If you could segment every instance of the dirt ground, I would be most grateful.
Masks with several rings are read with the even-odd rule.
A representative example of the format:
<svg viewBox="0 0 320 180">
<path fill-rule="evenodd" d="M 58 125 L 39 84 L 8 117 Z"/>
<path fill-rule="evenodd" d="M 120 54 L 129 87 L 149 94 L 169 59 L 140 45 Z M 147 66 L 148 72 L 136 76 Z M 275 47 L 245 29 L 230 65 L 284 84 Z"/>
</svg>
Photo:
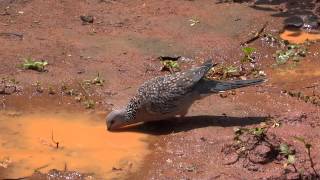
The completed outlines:
<svg viewBox="0 0 320 180">
<path fill-rule="evenodd" d="M 264 32 L 278 36 L 283 31 L 284 21 L 293 15 L 319 14 L 319 4 L 310 0 L 300 1 L 261 1 L 255 5 L 251 2 L 236 3 L 207 0 L 162 0 L 67 0 L 44 1 L 40 0 L 1 0 L 0 5 L 0 76 L 6 84 L 9 79 L 13 88 L 3 92 L 0 100 L 2 109 L 19 108 L 30 110 L 35 106 L 40 106 L 44 109 L 63 103 L 73 109 L 84 111 L 99 111 L 104 116 L 115 107 L 123 106 L 134 93 L 139 85 L 149 78 L 169 73 L 160 71 L 161 65 L 157 57 L 162 56 L 182 56 L 181 69 L 186 69 L 201 62 L 210 56 L 217 63 L 238 66 L 243 55 L 240 44 L 249 39 L 268 22 Z M 278 48 L 259 38 L 248 46 L 256 48 L 255 59 L 257 66 L 266 73 L 267 82 L 258 86 L 240 89 L 231 94 L 221 95 L 213 95 L 194 104 L 185 119 L 154 123 L 127 130 L 142 132 L 151 136 L 149 144 L 151 151 L 145 158 L 139 170 L 131 173 L 124 172 L 128 179 L 319 179 L 320 169 L 320 76 L 319 43 L 311 43 L 305 58 L 299 62 L 275 66 L 274 54 Z M 39 72 L 20 68 L 25 58 L 47 61 L 46 72 Z M 101 87 L 93 85 L 84 90 L 78 83 L 96 77 L 98 73 L 105 81 Z M 295 162 L 284 167 L 289 156 L 279 151 L 281 145 L 286 144 L 293 149 Z M 251 130 L 268 120 L 274 123 L 257 136 Z M 90 15 L 94 17 L 93 23 L 83 23 L 79 16 Z M 303 137 L 311 146 L 310 157 L 303 142 L 293 137 Z M 238 148 L 236 132 L 240 132 L 243 144 Z M 30 179 L 47 179 L 47 175 L 34 175 Z M 95 109 L 86 110 L 91 107 L 88 97 L 94 101 Z M 80 91 L 86 100 L 76 98 Z M 234 131 L 240 127 L 249 129 L 249 131 Z"/>
</svg>

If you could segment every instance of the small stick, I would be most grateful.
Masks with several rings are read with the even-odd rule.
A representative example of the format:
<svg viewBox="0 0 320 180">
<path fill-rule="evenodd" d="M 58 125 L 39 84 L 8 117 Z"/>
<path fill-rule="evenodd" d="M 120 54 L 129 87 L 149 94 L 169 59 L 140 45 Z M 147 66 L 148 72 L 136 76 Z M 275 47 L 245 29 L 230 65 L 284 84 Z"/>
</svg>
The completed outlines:
<svg viewBox="0 0 320 180">
<path fill-rule="evenodd" d="M 59 142 L 54 140 L 53 131 L 52 129 L 52 134 L 51 139 L 54 144 L 56 144 L 56 147 L 58 150 L 59 146 Z"/>
<path fill-rule="evenodd" d="M 246 44 L 248 44 L 256 40 L 261 37 L 261 36 L 268 24 L 268 20 L 263 26 L 254 36 L 255 37 L 253 37 L 246 41 L 240 44 L 242 46 Z"/>
<path fill-rule="evenodd" d="M 64 170 L 65 172 L 68 171 L 67 165 L 66 161 L 64 165 Z"/>
<path fill-rule="evenodd" d="M 311 158 L 311 153 L 310 148 L 307 148 L 307 152 L 309 159 L 311 168 L 312 168 L 317 178 L 318 176 L 319 178 L 319 175 L 316 171 L 314 167 L 314 163 L 312 157 Z"/>
<path fill-rule="evenodd" d="M 86 99 L 89 99 L 89 94 L 88 93 L 79 81 L 76 82 L 79 84 L 80 88 L 84 95 Z"/>
<path fill-rule="evenodd" d="M 49 166 L 49 164 L 47 164 L 42 166 L 41 166 L 35 169 L 34 172 L 37 172 L 41 169 L 45 168 Z"/>
<path fill-rule="evenodd" d="M 2 32 L 1 34 L 0 32 L 0 36 L 16 36 L 20 38 L 21 41 L 23 38 L 23 34 L 19 33 L 6 32 Z"/>
</svg>

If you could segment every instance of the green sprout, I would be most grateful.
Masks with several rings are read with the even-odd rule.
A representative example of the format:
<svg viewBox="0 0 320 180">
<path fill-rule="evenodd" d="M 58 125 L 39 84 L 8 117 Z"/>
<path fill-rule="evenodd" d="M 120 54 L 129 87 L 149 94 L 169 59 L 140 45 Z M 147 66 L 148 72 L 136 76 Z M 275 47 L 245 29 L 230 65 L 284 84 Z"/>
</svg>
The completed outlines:
<svg viewBox="0 0 320 180">
<path fill-rule="evenodd" d="M 84 101 L 84 104 L 87 109 L 93 109 L 95 106 L 95 102 L 93 100 L 87 99 L 88 100 Z"/>
<path fill-rule="evenodd" d="M 313 160 L 311 156 L 311 147 L 312 147 L 311 143 L 309 143 L 302 137 L 300 137 L 294 136 L 295 139 L 303 143 L 306 149 L 310 163 L 311 168 L 313 169 L 314 173 L 317 176 L 315 177 L 320 177 L 316 170 L 315 169 Z"/>
<path fill-rule="evenodd" d="M 288 165 L 292 165 L 294 168 L 296 172 L 297 170 L 294 164 L 295 162 L 295 158 L 294 151 L 291 150 L 287 144 L 282 143 L 281 145 L 280 143 L 280 154 L 284 155 L 286 158 L 287 159 L 285 163 L 284 162 L 284 167 L 285 169 Z"/>
<path fill-rule="evenodd" d="M 289 44 L 286 50 L 280 50 L 276 51 L 275 57 L 277 64 L 282 65 L 280 64 L 284 64 L 290 59 L 295 62 L 299 62 L 302 58 L 306 56 L 307 52 L 307 50 L 304 46 L 298 45 Z"/>
<path fill-rule="evenodd" d="M 29 69 L 41 72 L 42 71 L 44 71 L 45 66 L 49 65 L 48 64 L 48 62 L 46 61 L 36 61 L 31 58 L 27 58 L 29 59 L 25 59 L 24 64 L 23 62 L 22 67 L 25 69 Z"/>
<path fill-rule="evenodd" d="M 256 127 L 251 129 L 250 128 L 250 132 L 254 135 L 258 137 L 261 137 L 265 135 L 265 128 L 263 127 Z"/>
<path fill-rule="evenodd" d="M 104 81 L 101 77 L 99 73 L 98 73 L 96 77 L 94 79 L 90 80 L 86 80 L 84 81 L 85 85 L 89 85 L 88 86 L 92 84 L 95 85 L 99 86 L 103 86 Z"/>
<path fill-rule="evenodd" d="M 252 54 L 257 50 L 255 48 L 251 47 L 245 47 L 243 48 L 242 49 L 243 54 L 244 52 L 244 56 L 241 60 L 241 63 L 250 62 L 251 62 L 255 59 L 254 58 Z"/>
<path fill-rule="evenodd" d="M 163 66 L 161 70 L 163 71 L 164 70 L 168 70 L 172 73 L 176 71 L 174 70 L 178 70 L 179 72 L 180 68 L 180 67 L 177 61 L 169 60 L 164 60 L 162 61 L 161 62 L 161 63 Z"/>
</svg>

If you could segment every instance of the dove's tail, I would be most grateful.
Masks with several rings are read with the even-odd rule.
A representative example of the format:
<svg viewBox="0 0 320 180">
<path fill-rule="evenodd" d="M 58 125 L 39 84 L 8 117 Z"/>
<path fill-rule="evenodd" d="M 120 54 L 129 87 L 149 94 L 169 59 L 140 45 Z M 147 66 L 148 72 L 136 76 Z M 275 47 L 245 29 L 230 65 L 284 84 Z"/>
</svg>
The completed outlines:
<svg viewBox="0 0 320 180">
<path fill-rule="evenodd" d="M 254 85 L 260 84 L 266 81 L 265 79 L 260 79 L 244 80 L 226 81 L 207 80 L 204 79 L 200 81 L 197 87 L 197 90 L 201 93 L 199 94 L 204 94 L 215 93 L 228 90 L 244 87 Z"/>
</svg>

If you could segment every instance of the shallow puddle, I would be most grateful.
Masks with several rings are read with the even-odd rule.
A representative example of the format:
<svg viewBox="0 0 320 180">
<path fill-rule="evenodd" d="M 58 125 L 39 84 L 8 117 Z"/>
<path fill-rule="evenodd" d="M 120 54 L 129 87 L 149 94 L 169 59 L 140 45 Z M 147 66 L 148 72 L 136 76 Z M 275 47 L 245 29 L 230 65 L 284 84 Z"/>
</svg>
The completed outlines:
<svg viewBox="0 0 320 180">
<path fill-rule="evenodd" d="M 312 84 L 316 82 L 320 79 L 320 69 L 318 63 L 314 63 L 307 60 L 304 60 L 296 66 L 293 65 L 288 67 L 284 67 L 272 70 L 273 71 L 269 73 L 272 74 L 272 78 L 269 80 L 273 83 L 281 85 L 279 86 L 284 86 L 290 88 L 301 88 L 301 83 L 306 84 Z"/>
<path fill-rule="evenodd" d="M 290 43 L 299 44 L 303 43 L 308 40 L 312 41 L 316 40 L 320 40 L 320 33 L 318 32 L 307 32 L 301 31 L 295 30 L 297 31 L 291 30 L 286 30 L 279 36 L 284 40 L 288 40 Z"/>
<path fill-rule="evenodd" d="M 15 113 L 2 112 L 0 116 L 0 165 L 2 160 L 7 159 L 7 163 L 8 167 L 0 169 L 0 179 L 5 178 L 13 178 L 22 177 L 30 175 L 36 170 L 43 172 L 53 169 L 78 171 L 84 173 L 92 173 L 93 177 L 102 178 L 118 176 L 117 172 L 124 174 L 127 170 L 134 171 L 137 167 L 144 156 L 148 153 L 147 144 L 144 140 L 146 139 L 146 135 L 137 133 L 113 133 L 106 131 L 104 120 L 93 115 L 83 114 L 54 113 L 24 114 L 20 115 Z M 116 172 L 111 169 L 116 168 Z"/>
</svg>

